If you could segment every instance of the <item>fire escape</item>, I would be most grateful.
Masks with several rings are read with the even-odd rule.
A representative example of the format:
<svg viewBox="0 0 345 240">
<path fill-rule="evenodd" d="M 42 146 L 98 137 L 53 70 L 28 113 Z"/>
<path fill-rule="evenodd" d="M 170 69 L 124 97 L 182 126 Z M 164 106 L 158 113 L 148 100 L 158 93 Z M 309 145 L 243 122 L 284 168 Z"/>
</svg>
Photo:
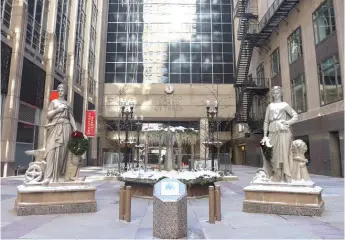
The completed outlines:
<svg viewBox="0 0 345 240">
<path fill-rule="evenodd" d="M 258 24 L 258 16 L 254 8 L 251 8 L 250 0 L 237 0 L 235 11 L 235 17 L 239 18 L 239 23 L 237 39 L 241 41 L 240 49 L 238 57 L 236 73 L 236 85 L 235 83 L 237 97 L 236 110 L 236 123 L 247 123 L 252 133 L 262 133 L 262 128 L 264 115 L 256 116 L 251 113 L 254 95 L 265 97 L 269 89 L 269 79 L 252 78 L 248 77 L 249 69 L 254 48 L 263 46 L 272 33 L 278 27 L 280 23 L 296 5 L 299 0 L 275 0 L 260 22 Z"/>
</svg>

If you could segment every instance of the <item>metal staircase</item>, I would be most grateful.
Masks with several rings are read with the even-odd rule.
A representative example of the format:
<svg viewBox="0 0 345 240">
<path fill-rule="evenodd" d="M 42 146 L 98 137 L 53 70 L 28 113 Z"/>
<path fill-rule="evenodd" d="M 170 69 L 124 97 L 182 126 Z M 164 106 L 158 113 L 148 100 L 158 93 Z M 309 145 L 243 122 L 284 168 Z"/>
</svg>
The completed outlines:
<svg viewBox="0 0 345 240">
<path fill-rule="evenodd" d="M 269 89 L 269 83 L 268 79 L 256 79 L 256 82 L 252 79 L 248 79 L 248 74 L 254 47 L 261 47 L 265 41 L 279 25 L 279 24 L 283 19 L 300 0 L 275 0 L 262 19 L 259 24 L 257 18 L 257 14 L 254 8 L 251 8 L 250 4 L 251 0 L 238 0 L 235 7 L 235 14 L 234 16 L 239 18 L 239 23 L 237 39 L 241 41 L 240 49 L 237 63 L 236 76 L 236 83 L 235 85 L 238 97 L 236 105 L 236 123 L 248 123 L 250 112 L 252 105 L 253 97 L 256 95 L 265 95 Z"/>
</svg>

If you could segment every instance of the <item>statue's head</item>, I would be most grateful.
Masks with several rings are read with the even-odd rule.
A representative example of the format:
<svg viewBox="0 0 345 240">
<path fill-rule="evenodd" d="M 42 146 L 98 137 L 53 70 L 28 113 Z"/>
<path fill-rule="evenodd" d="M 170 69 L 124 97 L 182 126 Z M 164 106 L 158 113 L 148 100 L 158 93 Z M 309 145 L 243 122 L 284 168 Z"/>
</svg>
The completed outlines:
<svg viewBox="0 0 345 240">
<path fill-rule="evenodd" d="M 273 97 L 274 101 L 281 100 L 283 95 L 283 91 L 281 87 L 279 86 L 275 86 L 271 89 L 271 93 Z"/>
<path fill-rule="evenodd" d="M 294 140 L 292 144 L 291 150 L 294 157 L 300 157 L 304 158 L 305 153 L 307 152 L 308 148 L 306 144 L 303 140 L 299 139 L 295 140 Z"/>
<path fill-rule="evenodd" d="M 59 97 L 63 97 L 66 96 L 67 92 L 67 86 L 65 84 L 62 84 L 58 85 L 57 89 L 59 96 Z"/>
</svg>

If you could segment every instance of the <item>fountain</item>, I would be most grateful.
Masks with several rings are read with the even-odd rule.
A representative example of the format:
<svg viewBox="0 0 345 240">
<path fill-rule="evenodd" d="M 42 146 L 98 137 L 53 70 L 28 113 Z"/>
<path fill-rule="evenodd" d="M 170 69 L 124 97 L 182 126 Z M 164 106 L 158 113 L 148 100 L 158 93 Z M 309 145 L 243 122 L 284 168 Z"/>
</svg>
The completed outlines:
<svg viewBox="0 0 345 240">
<path fill-rule="evenodd" d="M 187 185 L 187 193 L 189 198 L 204 197 L 208 195 L 208 187 L 214 185 L 215 182 L 222 180 L 222 174 L 217 171 L 206 170 L 206 164 L 202 167 L 198 169 L 194 167 L 194 147 L 197 141 L 198 131 L 192 128 L 176 127 L 165 127 L 161 124 L 144 124 L 142 131 L 142 136 L 146 145 L 160 145 L 160 154 L 162 145 L 166 146 L 166 158 L 164 162 L 164 168 L 162 169 L 161 159 L 159 155 L 159 169 L 147 170 L 147 159 L 146 159 L 144 168 L 142 167 L 129 169 L 129 171 L 118 174 L 118 180 L 125 182 L 125 185 L 130 185 L 132 188 L 132 195 L 135 197 L 152 198 L 153 194 L 153 185 L 161 180 L 165 178 L 175 178 Z M 188 170 L 182 168 L 182 145 L 191 145 L 192 153 L 189 166 Z M 178 147 L 177 163 L 175 165 L 173 148 L 175 143 Z"/>
</svg>

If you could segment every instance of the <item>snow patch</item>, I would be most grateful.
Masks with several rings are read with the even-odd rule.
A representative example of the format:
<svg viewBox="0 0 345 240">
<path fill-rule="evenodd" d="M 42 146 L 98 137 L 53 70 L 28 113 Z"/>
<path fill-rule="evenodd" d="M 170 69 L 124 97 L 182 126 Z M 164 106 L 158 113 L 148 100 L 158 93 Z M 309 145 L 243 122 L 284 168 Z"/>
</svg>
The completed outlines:
<svg viewBox="0 0 345 240">
<path fill-rule="evenodd" d="M 135 178 L 140 179 L 144 179 L 157 180 L 164 177 L 167 178 L 190 180 L 196 179 L 201 177 L 206 178 L 217 178 L 221 177 L 219 173 L 211 171 L 195 171 L 197 172 L 187 171 L 179 172 L 172 170 L 174 171 L 149 171 L 145 172 L 135 171 L 129 171 L 121 174 L 121 177 L 125 179 L 128 178 L 134 179 Z"/>
</svg>

